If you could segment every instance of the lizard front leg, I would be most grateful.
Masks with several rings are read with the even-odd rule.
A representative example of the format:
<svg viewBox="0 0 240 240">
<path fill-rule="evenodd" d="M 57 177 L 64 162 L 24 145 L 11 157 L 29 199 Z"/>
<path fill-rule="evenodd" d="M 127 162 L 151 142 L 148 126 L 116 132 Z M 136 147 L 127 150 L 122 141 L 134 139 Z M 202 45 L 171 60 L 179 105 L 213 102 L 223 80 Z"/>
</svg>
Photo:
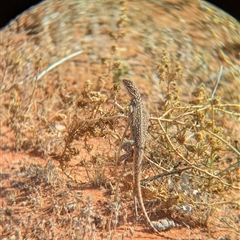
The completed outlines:
<svg viewBox="0 0 240 240">
<path fill-rule="evenodd" d="M 133 140 L 129 140 L 125 142 L 122 145 L 122 149 L 124 149 L 125 153 L 126 154 L 121 155 L 119 159 L 120 162 L 126 161 L 132 158 L 134 153 L 133 146 L 134 142 Z"/>
</svg>

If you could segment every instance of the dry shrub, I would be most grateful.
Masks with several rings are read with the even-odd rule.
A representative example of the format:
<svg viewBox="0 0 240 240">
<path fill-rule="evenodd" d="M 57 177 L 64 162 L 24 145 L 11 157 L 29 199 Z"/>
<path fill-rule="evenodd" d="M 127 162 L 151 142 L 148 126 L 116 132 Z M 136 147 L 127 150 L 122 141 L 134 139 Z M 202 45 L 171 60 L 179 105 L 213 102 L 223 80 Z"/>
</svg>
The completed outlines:
<svg viewBox="0 0 240 240">
<path fill-rule="evenodd" d="M 62 171 L 68 178 L 60 178 L 61 173 L 50 160 L 45 167 L 32 164 L 25 169 L 23 179 L 12 183 L 13 188 L 21 190 L 7 194 L 7 206 L 1 207 L 1 225 L 4 225 L 3 231 L 6 236 L 22 234 L 22 238 L 42 236 L 41 239 L 54 238 L 77 239 L 79 235 L 93 239 L 96 227 L 109 230 L 109 240 L 113 236 L 111 231 L 128 217 L 123 209 L 128 199 L 132 199 L 132 163 L 128 162 L 120 166 L 122 171 L 113 171 L 119 164 L 119 154 L 123 140 L 130 138 L 128 130 L 122 140 L 127 124 L 127 103 L 123 97 L 120 84 L 121 78 L 128 73 L 128 67 L 116 58 L 119 40 L 124 38 L 127 21 L 126 10 L 121 7 L 117 31 L 109 33 L 115 42 L 109 48 L 110 58 L 101 58 L 101 70 L 98 74 L 98 81 L 94 82 L 88 79 L 81 79 L 83 83 L 81 90 L 76 90 L 62 80 L 41 77 L 49 71 L 43 71 L 20 81 L 18 77 L 9 80 L 8 71 L 19 77 L 22 70 L 16 62 L 3 62 L 1 69 L 1 101 L 3 105 L 1 109 L 2 123 L 6 130 L 1 131 L 2 138 L 6 140 L 2 147 L 17 150 L 29 150 L 33 153 L 56 161 Z M 179 226 L 207 226 L 212 220 L 218 217 L 218 226 L 232 228 L 234 232 L 239 232 L 239 216 L 235 218 L 231 211 L 239 210 L 239 149 L 238 139 L 233 130 L 222 124 L 224 118 L 237 126 L 239 117 L 239 105 L 222 102 L 215 94 L 214 88 L 210 94 L 204 84 L 195 87 L 190 101 L 183 101 L 178 83 L 183 80 L 181 65 L 164 51 L 156 66 L 156 74 L 159 79 L 159 88 L 164 97 L 150 97 L 148 105 L 150 115 L 142 177 L 142 188 L 145 204 L 150 218 L 154 220 L 171 219 Z M 91 198 L 84 200 L 75 192 L 69 190 L 64 183 L 78 182 L 79 169 L 84 167 L 92 187 L 104 187 L 111 200 L 106 207 L 106 212 L 96 213 L 92 211 Z M 33 213 L 29 213 L 28 218 L 20 223 L 13 216 L 9 207 L 19 201 L 50 215 L 49 219 L 35 217 Z M 56 228 L 67 229 L 65 233 L 55 236 Z M 42 195 L 43 188 L 47 188 L 50 199 Z M 226 208 L 219 219 L 217 212 L 222 207 Z M 19 228 L 28 226 L 24 232 L 20 233 Z M 47 207 L 42 208 L 42 201 L 47 201 Z M 13 49 L 8 49 L 7 53 L 12 54 Z M 47 227 L 48 231 L 48 236 L 44 231 Z M 79 214 L 73 217 L 72 212 Z M 25 194 L 25 198 L 19 198 Z M 127 204 L 128 210 L 131 204 Z"/>
</svg>

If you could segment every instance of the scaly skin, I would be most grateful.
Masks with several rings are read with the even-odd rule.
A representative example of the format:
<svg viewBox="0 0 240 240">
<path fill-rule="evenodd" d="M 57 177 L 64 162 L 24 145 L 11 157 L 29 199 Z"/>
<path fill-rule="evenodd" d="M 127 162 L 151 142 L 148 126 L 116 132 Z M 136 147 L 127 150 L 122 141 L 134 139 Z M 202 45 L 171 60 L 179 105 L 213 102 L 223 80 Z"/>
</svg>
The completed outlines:
<svg viewBox="0 0 240 240">
<path fill-rule="evenodd" d="M 133 144 L 134 148 L 134 171 L 133 175 L 134 179 L 134 191 L 136 195 L 142 211 L 146 220 L 150 226 L 155 232 L 159 233 L 157 229 L 153 225 L 147 214 L 143 201 L 140 182 L 141 180 L 141 171 L 142 163 L 144 155 L 144 150 L 146 139 L 146 134 L 148 122 L 147 116 L 138 87 L 134 85 L 132 81 L 124 79 L 123 84 L 127 90 L 131 100 L 129 107 L 129 113 L 130 127 L 132 138 L 134 142 Z"/>
</svg>

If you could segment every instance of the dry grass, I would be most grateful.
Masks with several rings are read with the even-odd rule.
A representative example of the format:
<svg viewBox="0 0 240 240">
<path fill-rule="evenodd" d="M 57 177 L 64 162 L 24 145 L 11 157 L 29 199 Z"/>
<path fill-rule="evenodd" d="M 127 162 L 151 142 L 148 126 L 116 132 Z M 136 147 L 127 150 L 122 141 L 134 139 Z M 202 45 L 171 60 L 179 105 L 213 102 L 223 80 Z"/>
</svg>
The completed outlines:
<svg viewBox="0 0 240 240">
<path fill-rule="evenodd" d="M 121 1 L 119 8 L 119 18 L 116 22 L 117 30 L 109 32 L 115 44 L 109 45 L 108 57 L 102 58 L 99 71 L 94 73 L 98 80 L 81 79 L 82 88 L 77 88 L 60 77 L 56 80 L 55 65 L 50 65 L 46 70 L 40 71 L 42 64 L 36 64 L 37 68 L 34 75 L 20 81 L 22 70 L 21 65 L 15 63 L 16 57 L 12 57 L 12 62 L 2 60 L 1 71 L 1 123 L 2 149 L 16 151 L 28 151 L 34 156 L 40 156 L 47 160 L 44 165 L 32 162 L 21 163 L 16 171 L 16 177 L 12 179 L 4 173 L 0 173 L 2 179 L 10 178 L 12 190 L 2 187 L 6 200 L 0 209 L 0 224 L 3 230 L 3 237 L 11 239 L 95 239 L 101 235 L 102 239 L 124 239 L 127 233 L 130 237 L 133 233 L 132 227 L 128 227 L 126 232 L 122 234 L 116 233 L 116 228 L 133 220 L 132 182 L 132 163 L 120 164 L 118 160 L 122 139 L 127 123 L 127 109 L 126 92 L 122 90 L 121 79 L 129 74 L 129 69 L 118 57 L 119 42 L 124 41 L 128 25 L 128 13 L 124 7 L 125 1 Z M 225 228 L 235 234 L 239 234 L 239 215 L 235 214 L 239 208 L 239 172 L 240 150 L 238 137 L 240 106 L 235 102 L 225 101 L 217 96 L 216 90 L 221 82 L 221 74 L 215 78 L 216 85 L 209 90 L 203 83 L 193 87 L 191 99 L 186 100 L 181 94 L 180 84 L 184 81 L 182 71 L 184 67 L 168 51 L 163 51 L 155 65 L 155 73 L 159 81 L 154 94 L 145 101 L 149 111 L 150 119 L 142 178 L 142 189 L 146 208 L 151 220 L 168 219 L 174 221 L 178 227 L 196 227 L 209 228 L 213 222 L 216 227 Z M 104 189 L 104 194 L 108 199 L 97 211 L 90 196 L 83 198 L 80 186 L 86 186 L 86 181 L 89 188 Z M 59 59 L 59 68 L 71 60 L 67 59 Z M 84 171 L 85 180 L 79 177 L 79 173 Z M 22 207 L 27 207 L 28 211 L 23 213 Z M 8 53 L 13 55 L 13 49 L 9 48 Z M 76 52 L 80 58 L 85 53 Z M 125 137 L 130 138 L 128 130 Z M 49 74 L 54 77 L 45 77 Z M 230 124 L 226 125 L 226 119 Z"/>
</svg>

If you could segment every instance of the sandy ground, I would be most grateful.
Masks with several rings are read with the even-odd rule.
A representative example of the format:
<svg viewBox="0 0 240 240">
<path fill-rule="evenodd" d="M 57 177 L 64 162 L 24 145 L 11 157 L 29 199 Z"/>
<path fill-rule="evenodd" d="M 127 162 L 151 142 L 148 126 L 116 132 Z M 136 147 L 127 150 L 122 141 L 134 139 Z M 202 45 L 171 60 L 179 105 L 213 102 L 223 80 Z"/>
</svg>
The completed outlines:
<svg viewBox="0 0 240 240">
<path fill-rule="evenodd" d="M 137 83 L 149 110 L 152 103 L 163 103 L 163 95 L 167 89 L 159 89 L 159 80 L 156 72 L 157 64 L 161 62 L 164 50 L 171 62 L 177 62 L 181 68 L 182 76 L 178 81 L 180 101 L 188 101 L 192 98 L 191 94 L 196 87 L 204 83 L 208 93 L 212 93 L 222 65 L 223 69 L 216 95 L 226 104 L 239 104 L 239 76 L 240 56 L 239 23 L 224 13 L 201 1 L 188 0 L 142 1 L 137 0 L 127 1 L 81 1 L 67 0 L 59 1 L 47 0 L 24 13 L 0 31 L 1 54 L 0 59 L 2 63 L 0 67 L 2 103 L 1 115 L 0 184 L 0 239 L 170 239 L 237 239 L 240 230 L 239 199 L 231 209 L 220 208 L 214 209 L 220 214 L 231 215 L 235 221 L 222 224 L 217 214 L 204 226 L 196 224 L 195 226 L 181 225 L 162 232 L 160 237 L 147 229 L 142 218 L 136 224 L 133 217 L 133 203 L 131 195 L 123 194 L 122 207 L 119 211 L 118 227 L 114 228 L 108 225 L 108 218 L 114 219 L 110 212 L 113 207 L 109 201 L 113 196 L 110 179 L 113 179 L 115 166 L 110 157 L 107 163 L 98 162 L 104 169 L 104 175 L 110 178 L 105 182 L 90 166 L 86 167 L 87 151 L 82 151 L 71 160 L 71 165 L 78 170 L 65 170 L 77 181 L 74 181 L 63 174 L 58 161 L 48 154 L 50 148 L 41 131 L 34 133 L 35 123 L 40 116 L 33 115 L 29 109 L 23 110 L 27 120 L 21 121 L 21 115 L 17 115 L 20 126 L 10 125 L 7 114 L 11 114 L 10 106 L 16 106 L 26 101 L 31 108 L 35 104 L 40 109 L 43 104 L 43 94 L 55 96 L 55 89 L 64 89 L 60 95 L 46 101 L 45 118 L 55 126 L 61 136 L 62 124 L 57 125 L 60 120 L 70 117 L 64 111 L 56 113 L 53 106 L 60 102 L 66 106 L 77 99 L 87 80 L 90 80 L 94 88 L 101 89 L 109 97 L 113 81 L 107 83 L 106 79 L 117 81 L 124 77 L 130 77 Z M 81 49 L 82 53 L 67 61 L 47 74 L 39 81 L 41 92 L 31 90 L 37 100 L 33 102 L 16 95 L 15 89 L 26 86 L 23 95 L 28 96 L 28 89 L 35 89 L 33 80 L 37 74 L 59 59 Z M 239 121 L 230 117 L 224 117 L 217 122 L 228 130 L 225 137 L 225 141 L 239 141 Z M 99 135 L 90 142 L 94 149 L 106 149 L 107 141 Z M 117 72 L 111 69 L 106 78 L 106 73 L 114 59 L 122 62 L 121 69 Z M 127 101 L 126 93 L 121 90 L 123 102 Z M 14 130 L 18 127 L 23 131 L 18 136 Z M 235 191 L 229 191 L 232 197 L 237 199 Z M 85 228 L 78 221 L 84 221 Z M 91 98 L 99 99 L 97 94 Z M 227 158 L 227 153 L 220 156 Z M 81 150 L 81 143 L 77 146 Z M 25 136 L 24 131 L 28 132 Z"/>
</svg>

